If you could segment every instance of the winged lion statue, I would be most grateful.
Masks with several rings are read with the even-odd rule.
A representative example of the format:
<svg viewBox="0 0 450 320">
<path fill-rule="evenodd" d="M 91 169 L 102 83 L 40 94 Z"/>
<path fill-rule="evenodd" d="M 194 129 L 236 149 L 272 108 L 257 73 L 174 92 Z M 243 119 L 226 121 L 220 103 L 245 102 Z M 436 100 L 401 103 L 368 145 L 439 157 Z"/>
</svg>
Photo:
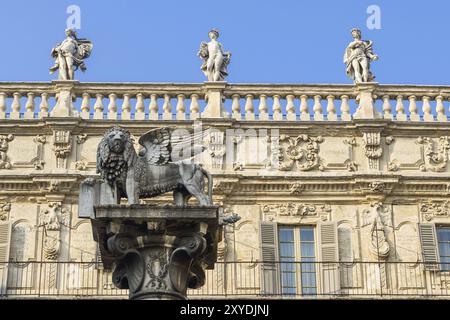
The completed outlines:
<svg viewBox="0 0 450 320">
<path fill-rule="evenodd" d="M 174 135 L 175 128 L 159 128 L 151 130 L 142 136 L 138 141 L 141 147 L 139 154 L 135 150 L 130 132 L 120 127 L 114 127 L 106 132 L 97 149 L 97 171 L 106 183 L 122 197 L 128 197 L 128 204 L 139 204 L 139 197 L 154 197 L 173 190 L 174 201 L 176 205 L 185 206 L 191 196 L 195 197 L 202 206 L 212 205 L 212 190 L 213 182 L 211 174 L 198 164 L 187 163 L 182 161 L 191 158 L 204 150 L 204 146 L 195 146 L 193 143 L 198 135 Z M 208 183 L 207 194 L 204 190 L 206 177 Z M 205 130 L 199 134 L 205 134 Z"/>
</svg>

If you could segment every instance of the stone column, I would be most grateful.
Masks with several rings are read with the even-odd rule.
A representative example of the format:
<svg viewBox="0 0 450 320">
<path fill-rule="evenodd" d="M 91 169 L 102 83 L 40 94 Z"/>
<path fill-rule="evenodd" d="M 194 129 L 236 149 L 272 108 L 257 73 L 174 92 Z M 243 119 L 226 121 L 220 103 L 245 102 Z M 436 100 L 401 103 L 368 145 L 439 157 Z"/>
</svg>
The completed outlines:
<svg viewBox="0 0 450 320">
<path fill-rule="evenodd" d="M 225 82 L 205 82 L 204 87 L 206 94 L 207 105 L 204 111 L 201 116 L 203 118 L 219 118 L 226 117 L 225 112 L 223 91 L 226 87 L 227 83 Z"/>
<path fill-rule="evenodd" d="M 378 83 L 375 82 L 371 83 L 357 83 L 356 88 L 358 107 L 352 119 L 377 119 L 382 118 L 381 114 L 376 110 L 374 103 L 374 92 L 378 86 Z"/>
<path fill-rule="evenodd" d="M 113 282 L 119 289 L 129 289 L 129 299 L 134 300 L 186 300 L 187 288 L 197 289 L 205 283 L 205 269 L 212 269 L 217 258 L 217 246 L 221 232 L 219 224 L 219 217 L 222 209 L 216 206 L 208 207 L 188 207 L 141 205 L 104 205 L 95 207 L 95 216 L 93 220 L 94 239 L 99 242 L 103 262 L 106 269 L 114 264 Z"/>
<path fill-rule="evenodd" d="M 55 85 L 56 97 L 57 102 L 50 116 L 53 117 L 67 117 L 78 116 L 76 111 L 74 110 L 73 99 L 73 90 L 76 85 L 80 82 L 72 80 L 63 81 L 58 80 L 51 83 Z"/>
</svg>

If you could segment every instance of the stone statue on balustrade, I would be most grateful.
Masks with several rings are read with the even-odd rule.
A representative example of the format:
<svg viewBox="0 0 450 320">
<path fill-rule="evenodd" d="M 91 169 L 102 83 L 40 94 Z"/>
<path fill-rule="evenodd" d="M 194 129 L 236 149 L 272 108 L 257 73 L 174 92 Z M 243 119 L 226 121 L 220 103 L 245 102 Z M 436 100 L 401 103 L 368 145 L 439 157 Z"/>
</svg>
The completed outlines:
<svg viewBox="0 0 450 320">
<path fill-rule="evenodd" d="M 208 36 L 211 40 L 209 43 L 201 42 L 199 51 L 197 55 L 204 61 L 201 68 L 208 80 L 212 82 L 223 81 L 228 74 L 227 67 L 230 62 L 231 56 L 231 52 L 224 52 L 223 48 L 221 43 L 217 41 L 219 34 L 218 29 L 214 29 L 209 32 Z"/>
<path fill-rule="evenodd" d="M 375 61 L 379 58 L 373 51 L 372 45 L 372 41 L 361 40 L 361 31 L 355 27 L 351 32 L 352 36 L 355 39 L 347 46 L 344 57 L 344 62 L 347 67 L 346 72 L 349 77 L 354 80 L 354 83 L 371 82 L 375 79 L 374 75 L 370 72 L 370 65 L 371 61 Z"/>
<path fill-rule="evenodd" d="M 206 134 L 207 130 L 192 134 L 182 130 L 165 127 L 151 130 L 139 138 L 141 148 L 138 155 L 135 150 L 129 131 L 118 127 L 111 129 L 105 134 L 98 147 L 97 156 L 97 170 L 116 198 L 127 197 L 129 204 L 139 204 L 139 197 L 154 197 L 173 190 L 174 203 L 179 206 L 186 206 L 188 201 L 192 196 L 196 198 L 201 206 L 212 206 L 212 176 L 201 165 L 193 163 L 187 163 L 186 160 L 204 151 L 205 147 L 200 144 L 196 145 L 196 141 L 203 141 L 202 137 Z M 204 192 L 205 177 L 208 182 L 207 193 Z"/>
<path fill-rule="evenodd" d="M 59 80 L 74 80 L 74 74 L 77 69 L 79 69 L 84 72 L 87 70 L 84 60 L 88 58 L 92 52 L 93 46 L 92 42 L 86 39 L 78 39 L 75 31 L 71 29 L 66 29 L 67 38 L 52 49 L 51 55 L 55 60 L 55 65 L 50 68 L 50 74 L 54 73 L 55 71 L 59 69 Z"/>
</svg>

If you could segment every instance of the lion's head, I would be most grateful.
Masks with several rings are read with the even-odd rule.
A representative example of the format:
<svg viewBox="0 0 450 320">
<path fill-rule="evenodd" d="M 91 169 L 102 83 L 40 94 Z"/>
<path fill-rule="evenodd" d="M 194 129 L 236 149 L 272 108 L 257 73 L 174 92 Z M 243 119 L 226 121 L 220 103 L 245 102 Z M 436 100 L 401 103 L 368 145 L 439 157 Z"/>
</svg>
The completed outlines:
<svg viewBox="0 0 450 320">
<path fill-rule="evenodd" d="M 111 186 L 118 180 L 122 180 L 122 178 L 126 178 L 126 172 L 133 164 L 136 158 L 136 153 L 133 146 L 133 141 L 128 130 L 118 127 L 114 127 L 106 132 L 98 147 L 97 154 L 97 172 L 101 174 L 103 179 L 106 179 Z"/>
</svg>

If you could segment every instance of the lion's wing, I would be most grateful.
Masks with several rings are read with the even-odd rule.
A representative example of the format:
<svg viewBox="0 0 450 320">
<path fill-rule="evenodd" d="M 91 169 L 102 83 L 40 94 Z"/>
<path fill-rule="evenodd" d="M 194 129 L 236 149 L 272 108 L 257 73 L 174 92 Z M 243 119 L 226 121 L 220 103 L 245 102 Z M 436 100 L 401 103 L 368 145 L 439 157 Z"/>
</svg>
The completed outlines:
<svg viewBox="0 0 450 320">
<path fill-rule="evenodd" d="M 145 148 L 145 156 L 148 163 L 155 165 L 160 165 L 167 164 L 170 160 L 170 138 L 171 136 L 169 128 L 158 128 L 150 131 L 145 134 L 139 139 L 139 143 Z"/>
<path fill-rule="evenodd" d="M 166 128 L 154 129 L 146 133 L 139 139 L 139 143 L 144 147 L 144 154 L 141 153 L 149 164 L 162 165 L 169 163 L 191 158 L 196 155 L 204 151 L 204 147 L 201 145 L 204 137 L 208 130 L 202 131 L 196 133 L 186 132 L 179 130 L 174 135 L 175 128 Z"/>
</svg>

